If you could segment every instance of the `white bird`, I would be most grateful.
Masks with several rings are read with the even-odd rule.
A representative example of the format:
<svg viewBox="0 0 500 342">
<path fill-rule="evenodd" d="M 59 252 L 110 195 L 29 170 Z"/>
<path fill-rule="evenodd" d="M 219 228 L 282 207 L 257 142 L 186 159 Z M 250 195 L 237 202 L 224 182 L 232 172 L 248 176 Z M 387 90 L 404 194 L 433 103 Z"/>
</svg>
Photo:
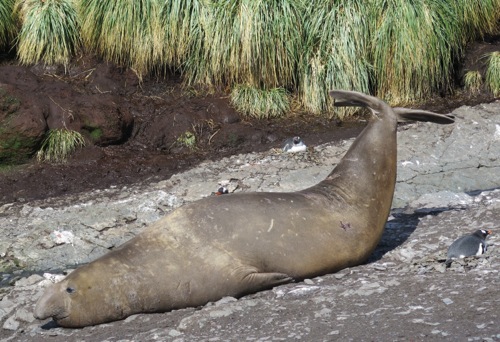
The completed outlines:
<svg viewBox="0 0 500 342">
<path fill-rule="evenodd" d="M 296 136 L 294 137 L 286 140 L 282 150 L 285 152 L 301 152 L 306 151 L 307 148 L 303 141 L 300 137 Z"/>
</svg>

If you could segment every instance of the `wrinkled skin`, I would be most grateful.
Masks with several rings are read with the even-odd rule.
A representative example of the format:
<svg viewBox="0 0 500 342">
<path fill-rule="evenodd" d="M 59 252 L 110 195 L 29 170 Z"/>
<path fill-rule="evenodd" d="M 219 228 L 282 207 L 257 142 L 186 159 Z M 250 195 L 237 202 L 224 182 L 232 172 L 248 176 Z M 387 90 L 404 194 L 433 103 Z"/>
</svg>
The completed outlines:
<svg viewBox="0 0 500 342">
<path fill-rule="evenodd" d="M 396 128 L 398 119 L 431 121 L 450 124 L 454 120 L 447 116 L 417 110 L 393 109 L 384 102 L 376 98 L 355 92 L 334 91 L 330 94 L 338 100 L 337 106 L 363 106 L 371 109 L 374 116 L 341 161 L 327 178 L 313 187 L 293 193 L 243 193 L 205 198 L 175 210 L 117 249 L 87 265 L 79 268 L 60 282 L 49 287 L 37 303 L 34 314 L 39 320 L 51 317 L 60 325 L 66 327 L 82 327 L 122 319 L 132 314 L 144 312 L 159 312 L 200 305 L 228 296 L 238 297 L 288 282 L 321 275 L 359 264 L 366 260 L 379 242 L 390 210 L 396 179 Z"/>
</svg>

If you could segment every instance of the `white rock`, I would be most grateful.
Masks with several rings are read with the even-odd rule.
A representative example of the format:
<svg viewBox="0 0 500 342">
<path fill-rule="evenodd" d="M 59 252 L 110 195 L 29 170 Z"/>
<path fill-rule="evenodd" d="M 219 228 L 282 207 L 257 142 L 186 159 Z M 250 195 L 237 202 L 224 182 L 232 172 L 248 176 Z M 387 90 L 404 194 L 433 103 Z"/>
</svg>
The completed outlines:
<svg viewBox="0 0 500 342">
<path fill-rule="evenodd" d="M 62 231 L 54 230 L 50 235 L 51 239 L 57 244 L 64 244 L 69 243 L 69 244 L 73 243 L 74 237 L 73 233 L 69 231 Z"/>
</svg>

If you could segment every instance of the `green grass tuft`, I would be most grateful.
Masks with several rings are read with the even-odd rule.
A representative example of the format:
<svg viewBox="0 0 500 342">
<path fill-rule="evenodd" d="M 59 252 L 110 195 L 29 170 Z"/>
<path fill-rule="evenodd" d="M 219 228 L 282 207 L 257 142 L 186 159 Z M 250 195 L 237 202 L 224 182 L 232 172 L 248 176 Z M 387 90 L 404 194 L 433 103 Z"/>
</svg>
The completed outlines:
<svg viewBox="0 0 500 342">
<path fill-rule="evenodd" d="M 201 53 L 191 55 L 186 63 L 186 75 L 190 83 L 201 83 L 218 86 L 242 84 L 247 84 L 260 88 L 286 87 L 296 84 L 296 67 L 301 51 L 301 39 L 302 35 L 301 16 L 304 6 L 303 1 L 278 0 L 266 1 L 244 0 L 226 0 L 205 4 L 202 25 L 204 33 L 202 37 Z"/>
<path fill-rule="evenodd" d="M 442 1 L 447 5 L 452 6 L 453 16 L 448 20 L 454 19 L 459 22 L 459 29 L 454 33 L 462 36 L 463 44 L 479 37 L 482 37 L 486 34 L 494 34 L 499 33 L 498 21 L 500 18 L 500 0 L 483 0 L 479 1 L 461 0 L 456 0 L 454 1 Z"/>
<path fill-rule="evenodd" d="M 397 0 L 376 0 L 373 9 L 376 23 L 372 40 L 371 59 L 373 64 L 376 82 L 376 94 L 394 104 L 405 104 L 426 98 L 438 90 L 447 90 L 451 89 L 453 63 L 458 56 L 461 42 L 457 34 L 460 30 L 459 21 L 455 19 L 451 2 Z"/>
<path fill-rule="evenodd" d="M 370 79 L 371 70 L 366 58 L 369 42 L 370 33 L 369 20 L 365 16 L 367 6 L 363 0 L 348 0 L 341 2 L 334 2 L 326 0 L 313 0 L 304 15 L 304 26 L 305 40 L 299 68 L 299 98 L 304 108 L 313 113 L 319 114 L 333 112 L 333 103 L 328 93 L 331 89 L 348 89 L 369 93 Z M 336 114 L 340 119 L 352 113 L 353 109 L 342 108 Z"/>
<path fill-rule="evenodd" d="M 191 151 L 195 151 L 197 148 L 196 143 L 197 145 L 197 142 L 196 135 L 192 132 L 188 130 L 183 133 L 176 139 L 176 143 L 181 146 L 186 147 Z"/>
<path fill-rule="evenodd" d="M 159 14 L 161 28 L 164 32 L 164 38 L 163 49 L 161 57 L 162 62 L 174 68 L 181 68 L 189 57 L 193 58 L 197 60 L 194 56 L 203 56 L 204 40 L 204 33 L 202 24 L 205 20 L 208 9 L 205 0 L 173 0 L 169 1 L 164 1 L 160 6 L 160 16 Z"/>
<path fill-rule="evenodd" d="M 32 64 L 42 62 L 49 65 L 58 64 L 67 64 L 80 47 L 79 25 L 73 0 L 25 0 L 17 3 L 16 10 L 20 17 L 22 24 L 21 30 L 17 39 L 17 52 L 19 60 L 23 64 Z"/>
<path fill-rule="evenodd" d="M 186 86 L 225 89 L 234 89 L 232 97 L 249 115 L 264 116 L 282 115 L 283 110 L 261 104 L 280 102 L 267 97 L 257 101 L 248 89 L 286 89 L 294 94 L 302 109 L 318 114 L 343 118 L 354 111 L 346 107 L 335 113 L 328 91 L 332 89 L 348 89 L 376 95 L 394 104 L 405 104 L 422 100 L 437 92 L 450 92 L 453 84 L 453 68 L 461 60 L 466 44 L 478 37 L 499 32 L 500 0 L 483 0 L 479 1 L 409 0 L 189 0 L 18 0 L 14 6 L 22 24 L 17 42 L 19 59 L 25 64 L 42 61 L 48 64 L 65 63 L 79 49 L 81 40 L 85 47 L 112 62 L 133 69 L 140 78 L 156 70 L 175 70 L 181 72 Z M 15 33 L 10 10 L 15 0 L 3 0 L 0 4 L 0 49 Z"/>
<path fill-rule="evenodd" d="M 97 141 L 102 137 L 103 133 L 102 129 L 100 128 L 95 128 L 90 131 L 90 137 L 92 141 Z"/>
<path fill-rule="evenodd" d="M 130 67 L 135 70 L 140 78 L 152 70 L 161 58 L 164 41 L 164 33 L 159 20 L 160 0 L 136 0 L 132 1 L 126 0 L 107 1 L 99 0 L 81 0 L 79 9 L 81 20 L 81 26 L 82 38 L 86 47 L 100 54 L 105 58 L 117 64 Z"/>
<path fill-rule="evenodd" d="M 231 93 L 231 104 L 242 114 L 260 119 L 284 116 L 290 109 L 290 101 L 286 90 L 282 88 L 277 88 L 266 90 L 258 89 L 249 85 L 237 85 Z"/>
<path fill-rule="evenodd" d="M 490 54 L 488 60 L 488 65 L 486 73 L 486 83 L 487 87 L 491 90 L 495 97 L 500 95 L 500 51 L 497 51 Z"/>
<path fill-rule="evenodd" d="M 2 49 L 9 46 L 13 40 L 17 32 L 17 27 L 13 15 L 13 11 L 15 0 L 2 0 L 0 3 L 0 49 Z"/>
<path fill-rule="evenodd" d="M 64 162 L 75 149 L 85 146 L 85 141 L 82 135 L 78 132 L 64 128 L 62 129 L 51 129 L 44 140 L 40 149 L 37 153 L 37 158 L 39 161 L 58 162 Z"/>
<path fill-rule="evenodd" d="M 472 70 L 465 73 L 464 78 L 464 83 L 465 89 L 471 92 L 471 93 L 475 93 L 479 92 L 483 83 L 482 77 L 480 72 L 476 70 L 472 71 Z"/>
</svg>

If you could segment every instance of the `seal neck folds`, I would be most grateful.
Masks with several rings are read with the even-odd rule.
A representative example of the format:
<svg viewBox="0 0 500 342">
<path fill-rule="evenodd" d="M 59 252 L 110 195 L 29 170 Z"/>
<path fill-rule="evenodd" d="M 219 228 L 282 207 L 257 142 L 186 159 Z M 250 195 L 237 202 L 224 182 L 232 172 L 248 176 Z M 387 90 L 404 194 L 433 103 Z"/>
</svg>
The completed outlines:
<svg viewBox="0 0 500 342">
<path fill-rule="evenodd" d="M 376 206 L 378 211 L 388 215 L 392 199 L 396 178 L 396 136 L 397 116 L 389 105 L 378 99 L 361 93 L 345 91 L 333 91 L 329 94 L 334 97 L 336 106 L 358 106 L 370 108 L 372 115 L 371 120 L 353 143 L 343 158 L 326 179 L 322 182 L 315 186 L 333 197 L 341 198 L 349 206 Z M 358 196 L 350 196 L 347 194 L 363 194 L 362 198 Z"/>
<path fill-rule="evenodd" d="M 383 101 L 375 97 L 352 91 L 340 91 L 336 90 L 329 93 L 335 100 L 335 106 L 354 106 L 365 107 L 371 110 L 372 116 L 369 123 L 353 143 L 344 157 L 325 180 L 309 189 L 307 191 L 327 196 L 334 201 L 336 207 L 343 206 L 359 212 L 359 222 L 363 222 L 364 227 L 359 227 L 366 233 L 368 229 L 374 234 L 380 237 L 390 211 L 396 181 L 397 161 L 397 120 L 410 121 L 428 121 L 443 124 L 454 123 L 452 116 L 433 113 L 427 111 L 402 108 L 394 109 Z"/>
<path fill-rule="evenodd" d="M 382 210 L 388 214 L 390 209 L 396 180 L 397 160 L 397 121 L 427 121 L 442 124 L 454 123 L 454 118 L 449 115 L 444 115 L 417 109 L 393 108 L 383 101 L 375 97 L 352 91 L 335 90 L 329 93 L 335 100 L 335 106 L 356 106 L 369 108 L 372 113 L 372 117 L 369 123 L 353 143 L 344 157 L 325 180 L 319 184 L 323 189 L 331 187 L 331 191 L 342 193 L 342 189 L 349 189 L 348 193 L 364 194 L 365 203 L 360 203 L 359 195 L 354 198 L 358 203 L 351 203 L 348 198 L 343 198 L 351 205 L 368 205 L 372 205 L 376 199 L 377 210 Z"/>
</svg>

